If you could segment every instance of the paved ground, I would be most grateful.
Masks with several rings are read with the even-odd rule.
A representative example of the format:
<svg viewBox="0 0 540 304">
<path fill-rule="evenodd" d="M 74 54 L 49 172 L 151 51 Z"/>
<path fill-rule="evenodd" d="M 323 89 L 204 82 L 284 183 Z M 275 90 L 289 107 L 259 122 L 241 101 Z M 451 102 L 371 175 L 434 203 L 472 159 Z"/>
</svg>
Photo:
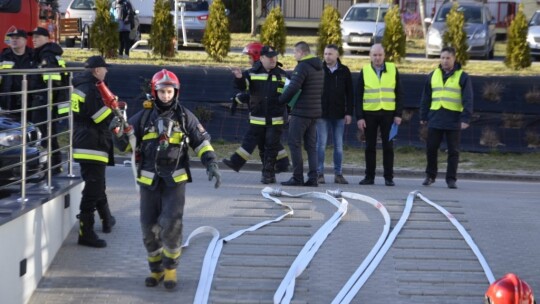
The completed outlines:
<svg viewBox="0 0 540 304">
<path fill-rule="evenodd" d="M 125 167 L 108 168 L 108 193 L 113 212 L 118 221 L 111 235 L 102 235 L 110 245 L 105 250 L 76 246 L 76 228 L 71 232 L 46 275 L 31 298 L 30 303 L 192 303 L 195 294 L 203 258 L 210 237 L 197 238 L 183 254 L 179 271 L 180 283 L 176 291 L 168 292 L 161 286 L 149 289 L 143 285 L 147 269 L 138 221 L 138 204 L 130 169 Z M 497 278 L 508 272 L 516 272 L 540 293 L 540 269 L 537 265 L 540 243 L 538 239 L 540 229 L 539 182 L 521 181 L 459 180 L 459 190 L 448 190 L 442 180 L 429 187 L 422 187 L 420 177 L 396 177 L 396 187 L 384 187 L 382 178 L 378 178 L 375 186 L 358 186 L 359 176 L 348 176 L 351 183 L 339 188 L 370 196 L 382 202 L 391 213 L 392 228 L 401 214 L 407 195 L 416 188 L 429 198 L 451 211 L 471 235 L 482 252 Z M 455 229 L 434 209 L 417 199 L 409 220 L 386 256 L 352 303 L 481 303 L 488 283 L 480 265 Z M 281 198 L 295 209 L 294 215 L 225 244 L 214 277 L 209 303 L 271 303 L 273 295 L 296 255 L 314 232 L 335 212 L 335 208 L 325 201 Z M 319 250 L 308 268 L 298 279 L 293 303 L 329 304 L 375 243 L 382 229 L 383 221 L 378 211 L 370 205 L 356 201 L 350 201 L 348 213 Z M 202 169 L 193 169 L 195 182 L 188 186 L 188 201 L 185 211 L 184 235 L 203 225 L 215 226 L 223 237 L 240 229 L 279 215 L 286 211 L 260 196 L 259 173 L 252 171 L 238 173 L 224 170 L 222 187 L 215 191 Z M 336 185 L 330 183 L 318 188 L 284 187 L 290 193 L 336 189 Z M 277 180 L 289 179 L 289 174 L 281 174 Z"/>
</svg>

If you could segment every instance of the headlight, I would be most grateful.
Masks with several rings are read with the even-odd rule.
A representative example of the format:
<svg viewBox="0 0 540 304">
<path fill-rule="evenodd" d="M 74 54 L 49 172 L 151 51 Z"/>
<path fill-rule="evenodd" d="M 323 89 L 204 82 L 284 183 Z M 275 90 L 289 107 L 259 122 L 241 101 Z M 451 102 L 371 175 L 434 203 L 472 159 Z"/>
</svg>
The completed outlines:
<svg viewBox="0 0 540 304">
<path fill-rule="evenodd" d="M 472 39 L 484 39 L 486 36 L 486 32 L 485 30 L 481 30 L 483 31 L 477 32 L 473 35 Z"/>
<path fill-rule="evenodd" d="M 428 33 L 428 44 L 433 45 L 441 45 L 442 43 L 441 36 L 438 30 L 432 29 L 430 29 Z"/>
<path fill-rule="evenodd" d="M 529 33 L 527 35 L 527 42 L 531 43 L 535 43 L 535 40 L 533 35 Z"/>
<path fill-rule="evenodd" d="M 21 132 L 15 131 L 11 131 L 9 132 L 4 132 L 0 133 L 0 146 L 10 147 L 13 146 L 19 145 L 22 143 L 22 139 Z"/>
<path fill-rule="evenodd" d="M 376 36 L 381 37 L 384 35 L 385 27 L 384 27 L 377 29 L 377 31 Z"/>
</svg>

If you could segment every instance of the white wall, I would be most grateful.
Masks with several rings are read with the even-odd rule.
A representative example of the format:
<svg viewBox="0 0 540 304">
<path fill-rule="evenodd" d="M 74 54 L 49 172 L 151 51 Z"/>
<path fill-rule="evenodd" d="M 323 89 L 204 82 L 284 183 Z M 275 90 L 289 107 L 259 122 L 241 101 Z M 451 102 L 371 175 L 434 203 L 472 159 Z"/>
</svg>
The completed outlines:
<svg viewBox="0 0 540 304">
<path fill-rule="evenodd" d="M 33 210 L 7 223 L 0 226 L 0 241 L 1 245 L 0 254 L 0 292 L 1 298 L 0 302 L 8 304 L 15 303 L 24 303 L 28 301 L 40 280 L 47 270 L 66 237 L 76 222 L 75 214 L 78 214 L 82 188 L 85 183 L 80 183 L 69 190 L 70 200 L 70 207 L 64 209 L 64 197 L 67 193 L 61 195 Z M 27 262 L 26 274 L 20 277 L 20 262 L 26 258 Z"/>
</svg>

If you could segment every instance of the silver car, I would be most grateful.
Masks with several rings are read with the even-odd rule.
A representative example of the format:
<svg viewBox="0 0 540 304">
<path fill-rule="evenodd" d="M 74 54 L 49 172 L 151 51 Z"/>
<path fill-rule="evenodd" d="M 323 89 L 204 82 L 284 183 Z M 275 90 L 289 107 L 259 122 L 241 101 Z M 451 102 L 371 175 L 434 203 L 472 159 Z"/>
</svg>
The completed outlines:
<svg viewBox="0 0 540 304">
<path fill-rule="evenodd" d="M 363 3 L 359 4 L 356 4 L 350 7 L 341 21 L 342 41 L 342 46 L 344 50 L 352 53 L 363 52 L 368 52 L 373 44 L 381 42 L 385 30 L 384 18 L 389 8 L 389 6 L 385 4 L 369 3 Z"/>
<path fill-rule="evenodd" d="M 460 2 L 458 10 L 464 14 L 465 22 L 465 31 L 467 35 L 467 41 L 468 47 L 467 51 L 470 56 L 479 57 L 486 59 L 492 59 L 494 55 L 495 33 L 495 20 L 492 16 L 487 6 L 481 3 L 465 2 Z M 454 2 L 447 2 L 440 7 L 433 19 L 427 17 L 424 22 L 431 24 L 428 31 L 426 42 L 426 57 L 439 56 L 443 45 L 443 36 L 446 30 L 446 18 Z"/>
<path fill-rule="evenodd" d="M 528 27 L 527 41 L 530 49 L 530 53 L 536 60 L 540 60 L 540 9 L 534 13 L 534 14 L 529 22 Z"/>
</svg>

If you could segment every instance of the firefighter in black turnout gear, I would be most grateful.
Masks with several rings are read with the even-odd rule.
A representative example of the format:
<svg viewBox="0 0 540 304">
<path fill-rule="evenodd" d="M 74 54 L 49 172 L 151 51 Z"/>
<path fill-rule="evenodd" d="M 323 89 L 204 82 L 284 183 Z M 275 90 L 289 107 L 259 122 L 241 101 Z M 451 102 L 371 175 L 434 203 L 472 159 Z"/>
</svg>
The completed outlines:
<svg viewBox="0 0 540 304">
<path fill-rule="evenodd" d="M 9 47 L 2 50 L 0 57 L 1 69 L 31 69 L 33 65 L 32 49 L 27 46 L 27 32 L 21 29 L 16 29 L 6 34 L 9 38 Z M 23 76 L 17 75 L 2 75 L 0 79 L 0 93 L 21 92 L 22 86 Z M 22 109 L 22 94 L 14 94 L 9 96 L 0 96 L 0 108 L 4 111 L 14 111 Z M 9 113 L 8 116 L 17 121 L 21 121 L 21 113 Z M 27 81 L 27 88 L 32 90 L 34 76 L 28 76 Z"/>
<path fill-rule="evenodd" d="M 180 83 L 175 74 L 164 69 L 154 75 L 151 82 L 151 91 L 154 101 L 145 101 L 145 108 L 129 119 L 129 123 L 133 129 L 137 147 L 130 147 L 128 135 L 119 133 L 115 138 L 116 146 L 121 150 L 135 148 L 137 163 L 137 181 L 140 186 L 140 221 L 151 275 L 145 279 L 145 286 L 155 287 L 163 280 L 166 289 L 174 289 L 177 283 L 176 271 L 181 253 L 182 233 L 182 220 L 185 202 L 185 187 L 187 182 L 192 182 L 189 167 L 188 145 L 193 149 L 207 170 L 209 180 L 215 179 L 215 188 L 220 187 L 221 177 L 216 160 L 216 155 L 210 142 L 210 136 L 192 112 L 180 105 L 178 100 Z M 121 122 L 115 118 L 110 126 L 110 130 L 117 130 Z"/>
<path fill-rule="evenodd" d="M 53 90 L 52 95 L 52 100 L 55 104 L 55 108 L 42 107 L 48 105 L 48 95 L 46 91 L 32 94 L 31 103 L 32 108 L 42 106 L 41 108 L 32 110 L 31 121 L 36 124 L 40 124 L 39 128 L 44 137 L 47 135 L 48 128 L 47 124 L 48 116 L 48 111 L 51 110 L 51 118 L 55 119 L 62 115 L 69 114 L 68 94 L 70 92 L 66 89 Z M 27 35 L 32 36 L 32 40 L 34 47 L 34 68 L 53 68 L 66 67 L 65 62 L 62 58 L 63 50 L 58 44 L 49 42 L 49 32 L 44 28 L 38 27 Z M 47 89 L 49 79 L 51 79 L 53 87 L 60 87 L 69 85 L 68 76 L 58 72 L 52 73 L 44 73 L 38 76 L 40 79 L 35 80 L 36 89 Z M 51 142 L 52 156 L 52 172 L 57 174 L 62 172 L 61 164 L 62 160 L 58 139 L 55 135 L 57 132 L 57 122 L 52 122 L 51 135 L 52 133 Z"/>
<path fill-rule="evenodd" d="M 74 126 L 73 135 L 73 159 L 80 163 L 81 176 L 85 183 L 81 198 L 79 219 L 80 225 L 78 244 L 93 247 L 106 247 L 105 240 L 99 239 L 93 229 L 94 221 L 94 212 L 96 208 L 102 221 L 102 230 L 106 233 L 110 232 L 116 221 L 110 212 L 106 194 L 106 187 L 105 170 L 107 165 L 114 165 L 112 134 L 108 129 L 113 117 L 111 109 L 104 105 L 101 95 L 96 87 L 96 83 L 105 79 L 108 65 L 101 56 L 93 56 L 88 58 L 85 64 L 86 71 L 73 79 L 74 90 L 71 96 L 71 105 L 73 113 Z"/>
<path fill-rule="evenodd" d="M 236 79 L 235 83 L 237 88 L 242 91 L 249 89 L 250 99 L 250 126 L 244 137 L 241 147 L 237 149 L 230 159 L 224 159 L 223 162 L 233 170 L 238 171 L 250 157 L 256 146 L 264 146 L 263 166 L 261 182 L 264 184 L 271 184 L 276 182 L 275 173 L 275 166 L 278 155 L 280 144 L 280 140 L 286 113 L 286 106 L 278 104 L 278 99 L 283 90 L 287 76 L 286 72 L 281 67 L 277 60 L 278 53 L 271 46 L 264 46 L 261 51 L 260 61 L 255 62 L 252 68 L 243 73 L 238 69 L 233 69 L 233 73 Z"/>
</svg>

